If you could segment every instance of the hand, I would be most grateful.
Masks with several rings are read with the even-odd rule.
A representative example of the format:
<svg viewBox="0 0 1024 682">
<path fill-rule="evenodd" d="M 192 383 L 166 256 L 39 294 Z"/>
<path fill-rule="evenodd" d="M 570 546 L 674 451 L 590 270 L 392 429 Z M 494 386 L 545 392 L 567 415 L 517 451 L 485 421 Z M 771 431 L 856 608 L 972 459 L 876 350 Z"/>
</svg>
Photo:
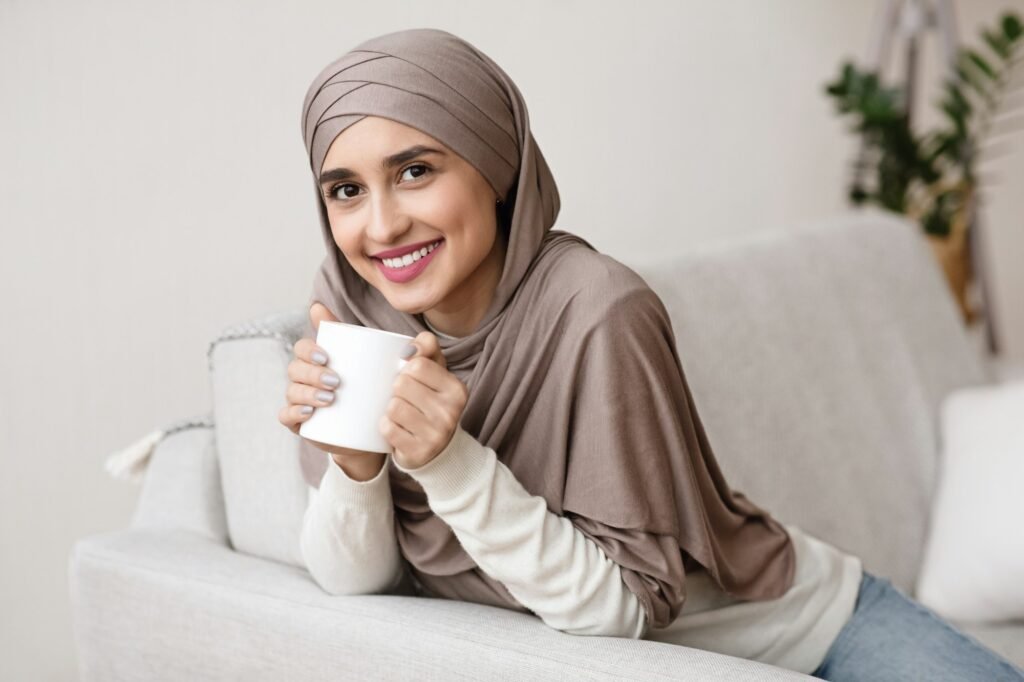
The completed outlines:
<svg viewBox="0 0 1024 682">
<path fill-rule="evenodd" d="M 380 432 L 392 447 L 394 461 L 405 469 L 419 468 L 432 461 L 448 444 L 458 428 L 468 397 L 468 389 L 455 375 L 448 371 L 437 337 L 429 331 L 423 331 L 413 341 L 418 353 L 408 360 L 393 384 L 393 396 L 379 425 Z"/>
<path fill-rule="evenodd" d="M 327 361 L 327 352 L 316 345 L 313 339 L 301 338 L 294 346 L 295 357 L 288 365 L 288 378 L 291 380 L 286 391 L 286 405 L 279 410 L 278 420 L 297 435 L 302 422 L 309 419 L 316 407 L 328 405 L 333 402 L 335 390 L 340 382 L 338 375 L 324 366 Z M 325 306 L 317 302 L 313 304 L 310 310 L 310 318 L 314 331 L 318 330 L 321 320 L 338 321 Z M 348 449 L 307 439 L 320 449 L 333 454 L 338 453 L 353 452 Z M 312 356 L 315 351 L 323 354 L 323 363 L 316 362 Z M 333 385 L 329 382 L 332 377 L 339 380 Z"/>
</svg>

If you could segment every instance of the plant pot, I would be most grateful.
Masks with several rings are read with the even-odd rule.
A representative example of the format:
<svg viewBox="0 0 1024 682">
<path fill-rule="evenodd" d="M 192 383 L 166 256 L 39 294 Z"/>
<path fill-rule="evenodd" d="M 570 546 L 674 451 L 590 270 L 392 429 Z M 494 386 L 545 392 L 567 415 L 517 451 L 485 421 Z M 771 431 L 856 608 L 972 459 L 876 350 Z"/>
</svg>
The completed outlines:
<svg viewBox="0 0 1024 682">
<path fill-rule="evenodd" d="M 969 326 L 978 320 L 978 312 L 970 303 L 967 296 L 969 287 L 973 279 L 967 236 L 967 229 L 958 225 L 961 221 L 957 220 L 949 235 L 945 237 L 926 234 L 933 251 L 944 273 L 949 287 L 958 306 L 965 325 Z"/>
</svg>

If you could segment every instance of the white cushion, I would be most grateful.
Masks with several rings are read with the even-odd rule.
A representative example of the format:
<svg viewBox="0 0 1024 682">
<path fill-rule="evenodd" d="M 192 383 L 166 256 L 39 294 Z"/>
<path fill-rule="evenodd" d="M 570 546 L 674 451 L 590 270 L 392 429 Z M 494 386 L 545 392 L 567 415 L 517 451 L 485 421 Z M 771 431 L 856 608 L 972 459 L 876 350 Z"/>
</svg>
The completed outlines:
<svg viewBox="0 0 1024 682">
<path fill-rule="evenodd" d="M 285 315 L 258 319 L 255 323 L 227 329 L 211 346 L 209 353 L 216 447 L 231 545 L 237 551 L 301 567 L 305 566 L 299 542 L 302 523 L 309 498 L 308 488 L 300 467 L 300 438 L 279 423 L 276 416 L 283 402 L 288 383 L 287 368 L 292 356 L 290 344 L 296 339 L 288 334 L 302 317 Z"/>
<path fill-rule="evenodd" d="M 1024 416 L 1024 380 L 1015 379 L 1006 383 L 957 389 L 948 395 L 940 407 L 941 433 L 940 471 L 929 531 L 915 595 L 918 601 L 948 619 L 979 621 L 1024 618 Z"/>
</svg>

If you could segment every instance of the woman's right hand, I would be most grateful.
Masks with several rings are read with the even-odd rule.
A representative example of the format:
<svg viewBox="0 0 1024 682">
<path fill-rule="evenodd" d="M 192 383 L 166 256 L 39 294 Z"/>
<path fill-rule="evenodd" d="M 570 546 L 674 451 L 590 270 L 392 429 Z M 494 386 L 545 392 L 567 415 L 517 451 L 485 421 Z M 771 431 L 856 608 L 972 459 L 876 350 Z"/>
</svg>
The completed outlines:
<svg viewBox="0 0 1024 682">
<path fill-rule="evenodd" d="M 312 338 L 302 338 L 293 346 L 295 356 L 289 364 L 287 373 L 290 381 L 286 391 L 286 405 L 279 411 L 279 421 L 298 436 L 300 425 L 311 416 L 317 407 L 329 405 L 333 402 L 335 389 L 339 387 L 340 377 L 325 366 L 328 360 L 326 351 L 318 346 Z M 386 454 L 351 449 L 305 438 L 306 440 L 322 451 L 330 453 L 334 461 L 351 478 L 362 481 L 371 479 L 380 471 Z M 315 301 L 310 310 L 310 318 L 314 332 L 318 331 L 320 322 L 324 320 L 339 322 L 325 306 Z M 323 355 L 314 360 L 314 353 Z"/>
<path fill-rule="evenodd" d="M 298 436 L 300 425 L 312 415 L 316 407 L 329 405 L 334 401 L 335 389 L 340 385 L 340 377 L 334 372 L 326 367 L 327 355 L 325 350 L 317 346 L 314 340 L 309 338 L 302 338 L 294 344 L 294 357 L 288 365 L 287 374 L 290 380 L 286 392 L 286 404 L 279 412 L 279 421 Z M 313 330 L 317 331 L 322 320 L 338 321 L 325 306 L 317 302 L 312 305 L 310 314 Z M 318 448 L 331 453 L 343 453 L 348 449 L 307 439 Z M 318 353 L 318 358 L 314 360 L 314 353 Z"/>
</svg>

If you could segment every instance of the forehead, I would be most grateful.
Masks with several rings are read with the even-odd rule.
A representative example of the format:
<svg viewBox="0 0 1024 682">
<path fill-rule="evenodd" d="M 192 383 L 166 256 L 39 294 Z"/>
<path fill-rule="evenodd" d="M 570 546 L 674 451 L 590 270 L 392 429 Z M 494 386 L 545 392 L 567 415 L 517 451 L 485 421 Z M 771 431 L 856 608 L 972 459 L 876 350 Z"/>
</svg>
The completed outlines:
<svg viewBox="0 0 1024 682">
<path fill-rule="evenodd" d="M 448 151 L 447 147 L 431 136 L 415 128 L 393 120 L 376 116 L 367 116 L 347 128 L 334 139 L 325 156 L 323 167 L 346 166 L 350 167 L 374 164 L 387 155 L 417 144 L 432 146 Z"/>
</svg>

